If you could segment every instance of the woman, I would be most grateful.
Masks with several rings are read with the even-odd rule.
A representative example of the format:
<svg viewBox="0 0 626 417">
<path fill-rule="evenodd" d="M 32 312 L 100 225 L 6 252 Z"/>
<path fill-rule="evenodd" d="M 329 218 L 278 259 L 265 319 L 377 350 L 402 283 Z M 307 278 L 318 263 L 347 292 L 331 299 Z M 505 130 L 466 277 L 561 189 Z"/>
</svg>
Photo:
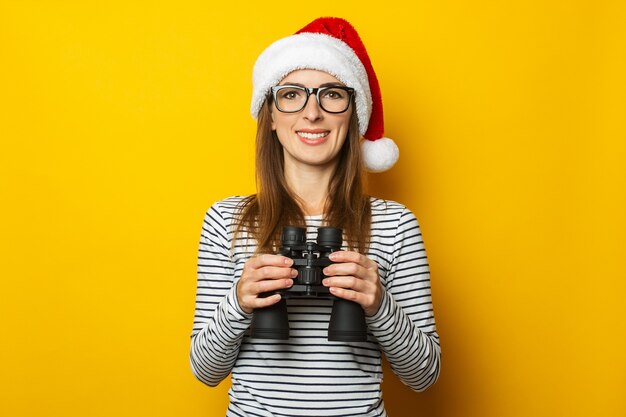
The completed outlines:
<svg viewBox="0 0 626 417">
<path fill-rule="evenodd" d="M 257 160 L 258 194 L 248 197 L 232 197 L 214 204 L 206 214 L 201 235 L 196 310 L 191 349 L 191 366 L 196 377 L 208 385 L 215 386 L 232 372 L 228 416 L 267 415 L 386 416 L 380 385 L 382 381 L 381 350 L 400 379 L 414 390 L 421 391 L 433 384 L 439 375 L 440 351 L 431 302 L 429 270 L 418 224 L 413 214 L 403 205 L 366 196 L 363 187 L 363 170 L 380 171 L 390 168 L 399 154 L 392 140 L 382 137 L 382 103 L 376 77 L 366 52 L 354 28 L 343 19 L 321 17 L 294 35 L 277 41 L 262 53 L 254 67 L 252 113 L 258 119 Z M 292 259 L 277 254 L 282 227 L 288 225 L 307 226 L 307 240 L 314 240 L 317 228 L 326 225 L 344 229 L 344 250 L 329 255 L 334 263 L 324 269 L 324 285 L 334 297 L 353 301 L 362 308 L 367 326 L 366 342 L 329 342 L 327 331 L 333 300 L 311 297 L 288 299 L 289 340 L 260 339 L 249 334 L 254 311 L 281 302 L 280 291 L 291 287 L 297 274 Z"/>
</svg>

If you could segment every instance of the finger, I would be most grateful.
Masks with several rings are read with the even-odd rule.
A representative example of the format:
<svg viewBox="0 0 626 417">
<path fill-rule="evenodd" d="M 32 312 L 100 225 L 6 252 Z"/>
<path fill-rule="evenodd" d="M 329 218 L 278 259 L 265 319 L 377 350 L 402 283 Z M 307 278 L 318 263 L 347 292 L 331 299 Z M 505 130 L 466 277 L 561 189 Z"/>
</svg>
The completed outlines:
<svg viewBox="0 0 626 417">
<path fill-rule="evenodd" d="M 335 287 L 330 287 L 330 293 L 337 297 L 351 301 L 353 301 L 357 303 L 363 307 L 368 306 L 372 303 L 373 295 L 367 294 L 362 293 L 351 289 Z"/>
<path fill-rule="evenodd" d="M 280 296 L 276 299 L 276 294 L 271 293 L 289 288 L 293 285 L 293 279 L 285 279 L 283 280 L 266 280 L 255 282 L 245 282 L 241 280 L 238 282 L 237 289 L 237 295 L 240 305 L 244 311 L 250 313 L 254 309 L 273 304 L 279 300 Z M 267 301 L 263 301 L 269 298 L 271 299 Z"/>
<path fill-rule="evenodd" d="M 335 287 L 331 287 L 330 290 L 331 294 L 339 298 L 355 302 L 361 306 L 367 316 L 371 316 L 377 312 L 379 308 L 380 304 L 380 299 L 377 303 L 375 294 L 367 294 L 356 291 L 350 289 Z"/>
<path fill-rule="evenodd" d="M 266 266 L 287 267 L 293 265 L 293 260 L 287 257 L 279 255 L 267 254 L 264 254 L 250 258 L 245 264 L 244 269 L 251 270 L 258 269 Z"/>
<path fill-rule="evenodd" d="M 329 276 L 352 276 L 359 277 L 363 279 L 371 280 L 374 279 L 376 274 L 371 270 L 364 267 L 358 264 L 350 262 L 351 263 L 341 263 L 333 264 L 327 267 L 323 270 L 324 275 Z"/>
<path fill-rule="evenodd" d="M 354 291 L 343 288 L 336 288 L 334 287 L 329 290 L 336 297 L 341 298 L 345 300 L 353 301 L 361 306 L 366 316 L 373 316 L 380 308 L 382 302 L 382 298 L 377 298 L 372 294 L 364 294 Z"/>
<path fill-rule="evenodd" d="M 293 284 L 293 279 L 281 279 L 279 280 L 267 280 L 259 281 L 249 286 L 249 292 L 253 295 L 257 296 L 260 294 L 276 291 L 283 289 L 290 288 Z"/>
<path fill-rule="evenodd" d="M 367 268 L 377 267 L 377 264 L 366 256 L 354 251 L 338 251 L 330 254 L 329 259 L 334 262 L 338 262 L 343 263 L 350 262 L 355 263 Z"/>
<path fill-rule="evenodd" d="M 363 280 L 353 276 L 333 276 L 323 280 L 322 284 L 327 287 L 333 288 L 337 288 L 348 289 L 358 292 L 367 292 L 368 287 L 368 283 Z"/>
<path fill-rule="evenodd" d="M 261 293 L 274 291 L 279 289 L 290 288 L 293 284 L 293 280 L 297 275 L 297 271 L 290 268 L 277 268 L 275 273 L 268 278 L 258 274 L 260 270 L 254 271 L 244 276 L 242 275 L 238 285 L 238 294 L 244 297 L 251 295 L 255 297 Z"/>
<path fill-rule="evenodd" d="M 281 296 L 280 294 L 275 294 L 273 295 L 268 297 L 262 298 L 257 298 L 256 300 L 256 304 L 257 304 L 255 308 L 262 308 L 270 306 L 280 301 L 282 297 Z"/>
<path fill-rule="evenodd" d="M 282 299 L 281 294 L 273 294 L 273 295 L 266 297 L 261 298 L 259 297 L 250 298 L 246 304 L 247 308 L 243 311 L 251 312 L 256 309 L 261 308 L 267 307 L 276 303 Z"/>
<path fill-rule="evenodd" d="M 282 267 L 267 266 L 251 271 L 247 274 L 249 278 L 248 279 L 252 281 L 269 280 L 281 279 L 288 278 L 295 278 L 297 275 L 297 270 L 287 267 Z"/>
</svg>

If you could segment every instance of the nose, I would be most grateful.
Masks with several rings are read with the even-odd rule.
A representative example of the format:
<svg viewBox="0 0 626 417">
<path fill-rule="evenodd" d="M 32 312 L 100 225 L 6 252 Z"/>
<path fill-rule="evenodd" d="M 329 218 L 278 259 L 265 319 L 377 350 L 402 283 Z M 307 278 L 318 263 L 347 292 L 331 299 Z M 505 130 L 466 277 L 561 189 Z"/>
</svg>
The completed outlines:
<svg viewBox="0 0 626 417">
<path fill-rule="evenodd" d="M 323 115 L 323 111 L 320 107 L 314 94 L 312 94 L 309 98 L 308 102 L 303 110 L 303 117 L 309 121 L 313 122 L 322 119 Z"/>
</svg>

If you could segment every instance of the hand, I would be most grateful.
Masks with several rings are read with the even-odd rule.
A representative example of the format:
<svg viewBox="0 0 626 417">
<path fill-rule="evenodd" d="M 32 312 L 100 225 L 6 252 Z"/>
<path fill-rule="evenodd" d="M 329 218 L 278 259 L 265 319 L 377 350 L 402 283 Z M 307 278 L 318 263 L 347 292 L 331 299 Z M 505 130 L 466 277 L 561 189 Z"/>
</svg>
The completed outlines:
<svg viewBox="0 0 626 417">
<path fill-rule="evenodd" d="M 279 290 L 291 287 L 293 284 L 293 280 L 297 275 L 297 271 L 291 268 L 293 260 L 287 257 L 278 255 L 265 254 L 248 259 L 244 266 L 241 277 L 237 285 L 237 295 L 238 301 L 242 309 L 247 313 L 252 313 L 254 309 L 266 307 L 276 303 L 281 299 L 280 294 L 275 294 L 268 297 L 259 297 L 260 294 Z"/>
<path fill-rule="evenodd" d="M 356 302 L 362 307 L 367 316 L 373 316 L 378 310 L 381 304 L 384 291 L 378 273 L 378 267 L 377 263 L 365 256 L 356 252 L 348 251 L 339 251 L 331 253 L 329 257 L 333 262 L 338 262 L 325 268 L 323 272 L 329 278 L 323 279 L 323 285 L 330 287 L 330 292 L 337 297 Z"/>
</svg>

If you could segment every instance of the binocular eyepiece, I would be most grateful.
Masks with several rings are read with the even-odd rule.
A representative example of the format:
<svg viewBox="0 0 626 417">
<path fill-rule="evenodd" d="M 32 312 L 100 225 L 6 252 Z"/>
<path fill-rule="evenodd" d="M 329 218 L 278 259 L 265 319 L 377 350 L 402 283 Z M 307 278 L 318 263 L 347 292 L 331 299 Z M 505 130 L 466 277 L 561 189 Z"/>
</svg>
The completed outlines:
<svg viewBox="0 0 626 417">
<path fill-rule="evenodd" d="M 279 253 L 293 260 L 293 268 L 297 270 L 298 274 L 290 288 L 278 291 L 282 299 L 277 303 L 271 306 L 254 310 L 251 327 L 251 337 L 267 339 L 289 339 L 289 325 L 286 299 L 300 297 L 330 298 L 334 299 L 328 330 L 328 341 L 367 341 L 367 329 L 363 310 L 360 305 L 354 302 L 332 296 L 328 288 L 322 285 L 322 281 L 325 277 L 322 270 L 333 263 L 329 258 L 330 253 L 340 250 L 343 240 L 341 229 L 330 227 L 318 227 L 316 242 L 306 242 L 306 229 L 301 227 L 285 226 L 281 236 L 281 245 Z M 265 293 L 260 296 L 269 296 L 275 293 Z"/>
</svg>

